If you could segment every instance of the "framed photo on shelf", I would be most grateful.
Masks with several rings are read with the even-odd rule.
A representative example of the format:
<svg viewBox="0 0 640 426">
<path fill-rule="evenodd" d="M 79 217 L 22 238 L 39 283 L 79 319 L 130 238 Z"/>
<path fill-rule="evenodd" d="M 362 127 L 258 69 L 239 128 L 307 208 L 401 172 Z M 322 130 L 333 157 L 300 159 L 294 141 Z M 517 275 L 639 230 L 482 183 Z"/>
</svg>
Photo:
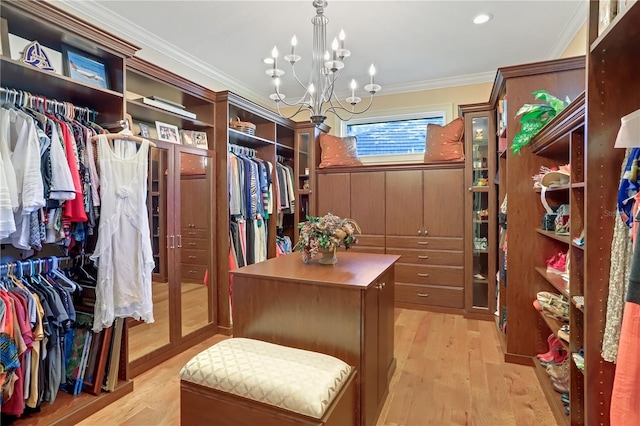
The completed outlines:
<svg viewBox="0 0 640 426">
<path fill-rule="evenodd" d="M 62 46 L 63 62 L 65 75 L 75 80 L 88 84 L 100 87 L 105 89 L 109 89 L 108 73 L 106 64 L 98 58 L 83 52 L 75 50 L 65 45 Z"/>
<path fill-rule="evenodd" d="M 207 133 L 203 132 L 195 131 L 193 133 L 196 147 L 204 149 L 208 149 Z"/>
<path fill-rule="evenodd" d="M 140 122 L 138 124 L 140 128 L 140 135 L 143 137 L 151 137 L 150 132 L 149 126 L 145 123 Z"/>
<path fill-rule="evenodd" d="M 196 145 L 195 144 L 194 136 L 194 132 L 190 130 L 180 130 L 181 141 L 183 145 L 192 146 Z"/>
<path fill-rule="evenodd" d="M 157 139 L 163 141 L 180 144 L 180 135 L 178 127 L 173 125 L 157 121 L 155 122 L 157 133 Z"/>
</svg>

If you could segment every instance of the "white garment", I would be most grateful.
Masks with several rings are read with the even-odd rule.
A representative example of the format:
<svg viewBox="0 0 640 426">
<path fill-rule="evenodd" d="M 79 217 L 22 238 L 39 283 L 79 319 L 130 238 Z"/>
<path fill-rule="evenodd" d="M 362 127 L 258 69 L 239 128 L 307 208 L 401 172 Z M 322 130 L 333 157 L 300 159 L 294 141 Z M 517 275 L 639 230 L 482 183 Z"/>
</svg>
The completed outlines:
<svg viewBox="0 0 640 426">
<path fill-rule="evenodd" d="M 11 161 L 15 174 L 15 179 L 18 196 L 18 208 L 14 214 L 16 231 L 10 235 L 10 240 L 3 240 L 3 243 L 10 242 L 14 247 L 26 250 L 30 249 L 29 241 L 30 231 L 30 214 L 45 206 L 43 179 L 41 173 L 40 144 L 37 134 L 36 127 L 31 117 L 21 111 L 9 110 L 8 114 L 9 122 L 9 134 L 8 145 Z"/>
<path fill-rule="evenodd" d="M 51 168 L 51 181 L 49 198 L 55 200 L 74 200 L 76 196 L 75 188 L 65 151 L 63 145 L 63 141 L 58 132 L 57 126 L 53 123 L 51 134 L 50 158 Z"/>
<path fill-rule="evenodd" d="M 17 186 L 16 182 L 15 171 L 11 162 L 11 150 L 9 145 L 10 137 L 10 123 L 9 110 L 2 108 L 0 110 L 0 153 L 2 156 L 4 163 L 3 169 L 8 188 L 13 211 L 17 210 L 19 206 Z"/>
<path fill-rule="evenodd" d="M 91 259 L 98 262 L 98 276 L 93 331 L 97 332 L 112 325 L 116 317 L 130 317 L 150 323 L 154 321 L 151 282 L 154 265 L 146 203 L 147 189 L 148 141 L 144 139 L 137 153 L 135 142 L 114 139 L 114 149 L 112 150 L 105 135 L 100 135 L 98 141 L 98 151 L 100 167 L 100 181 L 102 205 L 97 245 Z"/>
<path fill-rule="evenodd" d="M 5 169 L 5 161 L 0 150 L 0 239 L 6 238 L 16 230 L 12 205 L 8 186 L 4 171 Z M 10 163 L 10 159 L 7 159 L 6 163 Z"/>
</svg>

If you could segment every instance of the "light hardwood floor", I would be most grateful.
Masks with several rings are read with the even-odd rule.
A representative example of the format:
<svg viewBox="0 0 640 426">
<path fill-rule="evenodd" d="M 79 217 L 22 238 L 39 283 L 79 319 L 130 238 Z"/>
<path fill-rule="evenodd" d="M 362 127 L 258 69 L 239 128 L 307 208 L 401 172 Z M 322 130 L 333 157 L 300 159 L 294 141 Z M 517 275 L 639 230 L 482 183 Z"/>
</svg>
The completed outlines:
<svg viewBox="0 0 640 426">
<path fill-rule="evenodd" d="M 390 391 L 377 425 L 397 426 L 448 425 L 485 425 L 489 426 L 528 425 L 557 425 L 540 387 L 533 368 L 504 362 L 493 322 L 468 320 L 460 316 L 402 309 L 396 309 L 395 332 L 395 352 L 397 368 L 390 385 Z M 192 356 L 226 337 L 214 336 L 134 379 L 134 392 L 88 418 L 80 424 L 84 426 L 105 425 L 179 425 L 179 370 Z"/>
</svg>

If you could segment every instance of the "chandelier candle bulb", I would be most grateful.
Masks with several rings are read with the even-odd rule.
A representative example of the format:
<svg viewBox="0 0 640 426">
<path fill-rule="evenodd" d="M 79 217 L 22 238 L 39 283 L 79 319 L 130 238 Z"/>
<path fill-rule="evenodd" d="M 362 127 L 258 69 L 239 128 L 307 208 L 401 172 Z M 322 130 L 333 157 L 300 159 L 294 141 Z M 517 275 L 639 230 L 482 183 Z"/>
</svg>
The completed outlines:
<svg viewBox="0 0 640 426">
<path fill-rule="evenodd" d="M 296 35 L 294 35 L 291 40 L 291 54 L 292 56 L 295 55 L 295 48 L 297 44 L 297 40 Z"/>
<path fill-rule="evenodd" d="M 352 98 L 355 98 L 355 90 L 357 86 L 355 79 L 352 79 L 350 86 L 351 86 L 352 92 Z"/>
<path fill-rule="evenodd" d="M 345 32 L 342 28 L 339 34 L 340 44 L 340 48 L 343 49 L 344 49 Z"/>
<path fill-rule="evenodd" d="M 370 84 L 373 85 L 373 77 L 375 74 L 375 68 L 373 64 L 372 63 L 369 69 L 370 79 Z"/>
<path fill-rule="evenodd" d="M 278 51 L 276 46 L 275 45 L 272 51 L 273 65 L 273 66 L 274 71 L 277 67 L 277 63 Z"/>
</svg>

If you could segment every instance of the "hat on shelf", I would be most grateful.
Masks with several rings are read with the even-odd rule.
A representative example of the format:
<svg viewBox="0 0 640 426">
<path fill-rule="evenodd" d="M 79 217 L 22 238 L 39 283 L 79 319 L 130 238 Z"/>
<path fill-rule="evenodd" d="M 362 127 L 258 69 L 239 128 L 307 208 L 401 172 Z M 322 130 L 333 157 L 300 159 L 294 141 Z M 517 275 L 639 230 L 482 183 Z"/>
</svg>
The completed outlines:
<svg viewBox="0 0 640 426">
<path fill-rule="evenodd" d="M 621 118 L 621 126 L 618 132 L 614 148 L 635 148 L 640 147 L 640 109 L 639 109 Z"/>
<path fill-rule="evenodd" d="M 564 185 L 569 184 L 570 180 L 570 165 L 566 164 L 558 167 L 559 168 L 552 168 L 546 173 L 542 176 L 541 181 L 541 185 L 548 188 L 552 186 Z"/>
</svg>

